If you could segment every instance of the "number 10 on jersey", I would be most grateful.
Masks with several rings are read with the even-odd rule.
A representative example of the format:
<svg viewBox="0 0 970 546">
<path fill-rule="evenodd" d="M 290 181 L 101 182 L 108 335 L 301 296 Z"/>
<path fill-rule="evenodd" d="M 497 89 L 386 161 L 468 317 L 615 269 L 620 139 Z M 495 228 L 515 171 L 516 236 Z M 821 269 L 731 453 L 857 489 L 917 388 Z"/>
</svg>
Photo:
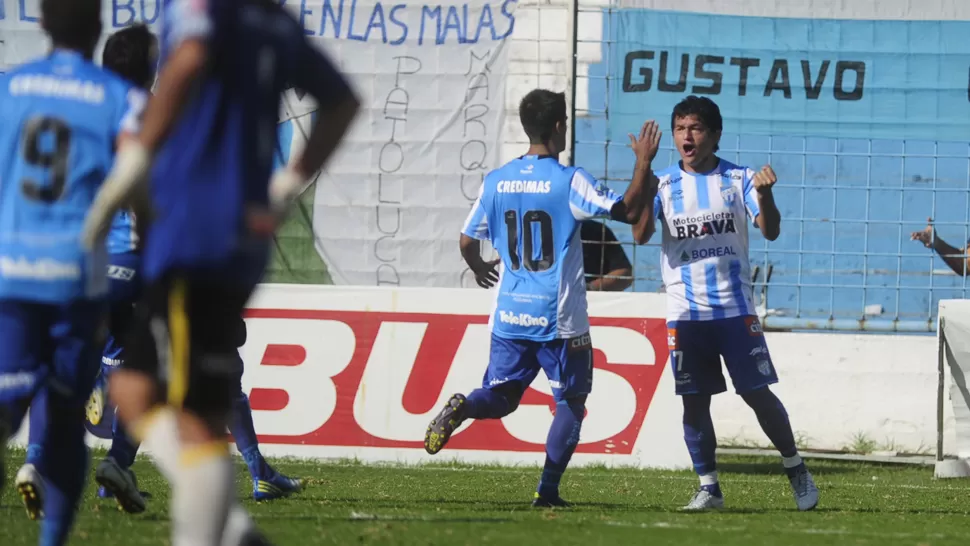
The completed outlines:
<svg viewBox="0 0 970 546">
<path fill-rule="evenodd" d="M 507 210 L 504 214 L 507 234 L 508 253 L 511 271 L 518 270 L 524 264 L 527 271 L 538 272 L 548 270 L 553 264 L 555 260 L 552 218 L 547 212 L 540 210 L 531 210 L 524 213 L 521 219 L 521 231 L 518 212 L 514 210 Z M 535 259 L 534 242 L 538 234 L 540 253 L 539 259 Z M 520 256 L 519 249 L 519 236 L 520 230 L 523 235 L 521 246 L 522 251 Z M 533 230 L 537 225 L 538 233 Z"/>
</svg>

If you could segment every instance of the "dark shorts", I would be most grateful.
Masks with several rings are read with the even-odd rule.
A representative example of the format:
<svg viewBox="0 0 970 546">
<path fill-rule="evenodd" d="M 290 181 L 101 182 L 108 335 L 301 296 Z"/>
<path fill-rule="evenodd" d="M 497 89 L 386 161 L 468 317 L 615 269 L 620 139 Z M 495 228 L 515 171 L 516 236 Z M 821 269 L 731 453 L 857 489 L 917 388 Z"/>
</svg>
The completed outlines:
<svg viewBox="0 0 970 546">
<path fill-rule="evenodd" d="M 545 342 L 502 338 L 492 334 L 489 364 L 483 379 L 483 388 L 490 389 L 513 382 L 517 382 L 521 393 L 531 384 L 541 370 L 546 374 L 556 402 L 566 399 L 590 394 L 592 386 L 593 358 L 589 334 L 570 339 L 562 339 Z"/>
<path fill-rule="evenodd" d="M 254 287 L 250 283 L 235 284 L 224 279 L 218 280 L 209 275 L 199 277 L 181 272 L 173 272 L 148 285 L 141 301 L 136 305 L 135 317 L 126 345 L 127 352 L 122 368 L 141 371 L 157 378 L 169 404 L 205 415 L 226 412 L 237 392 L 242 363 L 236 349 L 244 342 L 246 333 L 241 313 Z"/>
<path fill-rule="evenodd" d="M 722 356 L 737 394 L 743 394 L 779 382 L 771 359 L 760 323 L 756 316 L 742 316 L 733 318 L 704 321 L 682 321 L 668 322 L 668 341 L 671 369 L 674 375 L 677 395 L 694 394 L 714 395 L 727 390 L 721 366 Z"/>
</svg>

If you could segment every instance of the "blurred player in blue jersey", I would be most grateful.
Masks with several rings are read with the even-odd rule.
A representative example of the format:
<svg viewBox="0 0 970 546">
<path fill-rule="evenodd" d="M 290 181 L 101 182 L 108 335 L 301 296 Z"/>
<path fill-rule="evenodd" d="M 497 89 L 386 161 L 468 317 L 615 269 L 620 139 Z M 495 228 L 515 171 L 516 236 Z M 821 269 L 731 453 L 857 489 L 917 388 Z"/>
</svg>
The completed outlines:
<svg viewBox="0 0 970 546">
<path fill-rule="evenodd" d="M 84 441 L 84 406 L 96 378 L 103 333 L 104 297 L 107 291 L 106 252 L 102 245 L 83 247 L 80 240 L 84 218 L 113 162 L 116 145 L 137 128 L 147 95 L 121 78 L 96 66 L 91 59 L 102 28 L 100 0 L 45 0 L 41 2 L 42 25 L 52 41 L 53 50 L 46 58 L 27 63 L 0 77 L 0 209 L 0 445 L 5 444 L 8 434 L 17 430 L 34 395 L 39 392 L 47 417 L 40 444 L 43 448 L 36 466 L 48 484 L 42 508 L 46 516 L 41 526 L 40 543 L 44 545 L 65 544 L 87 474 L 87 451 Z"/>
<path fill-rule="evenodd" d="M 655 231 L 655 220 L 660 220 L 662 231 L 662 272 L 667 295 L 668 341 L 677 394 L 682 397 L 685 440 L 701 485 L 685 510 L 721 509 L 724 504 L 715 464 L 716 437 L 710 410 L 711 396 L 727 390 L 721 367 L 722 357 L 736 391 L 754 411 L 766 435 L 780 451 L 799 511 L 816 507 L 819 493 L 797 450 L 786 409 L 768 387 L 778 380 L 752 300 L 747 218 L 772 242 L 779 236 L 781 217 L 771 190 L 777 178 L 769 165 L 756 172 L 717 157 L 723 121 L 717 104 L 705 97 L 689 96 L 674 108 L 670 124 L 681 160 L 657 174 L 660 181 L 658 195 L 634 229 L 635 242 L 645 245 Z"/>
<path fill-rule="evenodd" d="M 108 378 L 124 359 L 124 352 L 121 342 L 134 315 L 133 307 L 141 292 L 140 253 L 133 211 L 121 210 L 115 218 L 107 239 L 109 258 L 109 336 L 101 360 L 101 374 L 87 406 L 88 422 L 92 431 L 102 435 L 101 416 L 108 415 L 112 443 L 106 458 L 98 467 L 95 479 L 107 483 L 99 488 L 98 495 L 103 498 L 116 497 L 122 509 L 133 514 L 145 510 L 145 500 L 130 469 L 139 447 L 127 434 L 112 406 L 105 404 Z M 303 481 L 285 476 L 274 470 L 260 453 L 248 399 L 241 387 L 242 364 L 240 360 L 239 389 L 234 397 L 230 430 L 247 464 L 254 484 L 253 495 L 256 500 L 272 500 L 299 490 Z M 143 89 L 149 90 L 154 82 L 157 59 L 157 39 L 145 25 L 136 25 L 117 31 L 107 40 L 102 57 L 102 65 Z M 41 452 L 39 441 L 47 424 L 42 405 L 35 401 L 31 411 L 29 443 L 26 462 L 17 474 L 15 482 L 31 519 L 42 517 L 43 479 L 35 468 Z"/>
<path fill-rule="evenodd" d="M 146 295 L 136 308 L 136 317 L 124 364 L 111 375 L 110 388 L 122 419 L 135 438 L 144 441 L 172 488 L 173 545 L 221 544 L 231 532 L 233 518 L 242 510 L 234 500 L 232 469 L 224 436 L 239 370 L 237 349 L 246 335 L 240 313 L 265 269 L 274 230 L 289 205 L 336 148 L 357 112 L 358 102 L 345 81 L 326 58 L 306 41 L 301 25 L 277 3 L 269 0 L 171 0 L 164 2 L 161 45 L 162 68 L 137 139 L 123 146 L 86 222 L 84 240 L 91 247 L 105 236 L 114 213 L 130 200 L 141 200 L 144 187 L 153 213 L 142 251 Z M 288 81 L 317 99 L 321 111 L 302 156 L 292 165 L 272 174 L 281 94 Z"/>
<path fill-rule="evenodd" d="M 638 138 L 630 137 L 637 158 L 632 182 L 623 196 L 617 195 L 581 168 L 561 166 L 557 158 L 566 146 L 567 120 L 565 94 L 538 89 L 526 94 L 519 106 L 520 121 L 531 143 L 527 154 L 487 174 L 460 237 L 461 252 L 480 286 L 488 288 L 499 282 L 496 302 L 490 320 L 491 352 L 482 387 L 467 395 L 455 394 L 427 428 L 424 447 L 429 454 L 438 453 L 465 419 L 499 419 L 515 411 L 523 394 L 541 370 L 546 373 L 557 406 L 546 444 L 546 462 L 532 503 L 536 508 L 569 506 L 559 495 L 559 482 L 579 441 L 587 395 L 591 392 L 593 360 L 588 318 L 580 227 L 582 221 L 601 216 L 634 225 L 656 192 L 656 179 L 649 168 L 661 138 L 655 122 L 645 122 Z M 480 240 L 489 240 L 500 256 L 500 269 L 496 273 L 496 262 L 485 262 L 480 255 Z"/>
</svg>

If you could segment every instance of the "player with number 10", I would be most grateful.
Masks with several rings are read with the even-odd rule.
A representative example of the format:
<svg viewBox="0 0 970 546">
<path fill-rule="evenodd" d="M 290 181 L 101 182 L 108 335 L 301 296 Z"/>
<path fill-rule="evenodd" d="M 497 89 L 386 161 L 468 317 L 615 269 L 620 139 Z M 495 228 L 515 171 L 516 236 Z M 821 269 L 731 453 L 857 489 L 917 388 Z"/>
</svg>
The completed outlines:
<svg viewBox="0 0 970 546">
<path fill-rule="evenodd" d="M 523 394 L 542 369 L 547 376 L 557 406 L 546 443 L 546 460 L 533 503 L 535 507 L 566 506 L 559 493 L 560 479 L 578 443 L 587 395 L 591 392 L 593 362 L 579 226 L 585 220 L 599 216 L 634 225 L 658 188 L 650 166 L 659 145 L 660 133 L 655 122 L 644 123 L 638 139 L 630 136 L 637 158 L 632 182 L 622 198 L 580 168 L 562 166 L 557 158 L 565 148 L 567 125 L 565 94 L 538 89 L 526 94 L 519 107 L 520 120 L 531 144 L 528 153 L 487 174 L 460 237 L 461 252 L 480 286 L 487 288 L 499 283 L 490 322 L 491 352 L 482 387 L 466 395 L 454 394 L 428 427 L 425 438 L 425 450 L 432 454 L 438 453 L 465 419 L 499 419 L 515 411 Z M 480 240 L 489 240 L 501 259 L 487 263 L 480 255 Z"/>
</svg>

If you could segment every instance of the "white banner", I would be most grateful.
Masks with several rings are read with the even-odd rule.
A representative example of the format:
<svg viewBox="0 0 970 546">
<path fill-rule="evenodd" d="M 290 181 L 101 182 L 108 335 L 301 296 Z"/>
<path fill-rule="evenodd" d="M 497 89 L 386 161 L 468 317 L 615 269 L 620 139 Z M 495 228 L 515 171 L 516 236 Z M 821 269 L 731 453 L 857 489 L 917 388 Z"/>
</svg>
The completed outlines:
<svg viewBox="0 0 970 546">
<path fill-rule="evenodd" d="M 432 4 L 384 3 L 372 0 L 283 0 L 283 4 L 298 18 L 311 40 L 318 44 L 348 78 L 361 100 L 362 110 L 347 139 L 313 188 L 312 227 L 313 242 L 319 258 L 307 256 L 304 270 L 327 275 L 335 284 L 459 286 L 465 267 L 457 250 L 457 237 L 485 173 L 499 165 L 509 132 L 504 130 L 510 39 L 516 26 L 517 0 L 491 0 L 445 1 Z M 0 0 L 0 71 L 48 52 L 49 42 L 38 24 L 40 0 Z M 281 115 L 282 153 L 287 158 L 304 145 L 314 107 L 308 96 L 288 90 Z M 156 29 L 160 19 L 160 0 L 106 0 L 104 9 L 105 35 L 133 23 L 144 22 Z M 281 247 L 296 238 L 285 232 L 280 237 Z M 306 242 L 311 233 L 303 232 L 297 237 Z"/>
<path fill-rule="evenodd" d="M 508 68 L 508 40 L 515 25 L 515 1 L 481 1 L 383 7 L 380 3 L 354 2 L 358 21 L 372 21 L 366 32 L 347 23 L 346 33 L 357 32 L 365 40 L 334 38 L 326 28 L 307 27 L 322 34 L 320 41 L 350 77 L 362 99 L 363 111 L 339 154 L 316 182 L 312 222 L 317 247 L 335 284 L 414 286 L 458 286 L 465 267 L 456 248 L 458 233 L 486 172 L 499 166 Z M 304 8 L 328 24 L 328 2 L 307 1 Z M 292 132 L 298 146 L 303 132 Z M 383 26 L 382 10 L 387 13 L 387 24 Z"/>
</svg>

